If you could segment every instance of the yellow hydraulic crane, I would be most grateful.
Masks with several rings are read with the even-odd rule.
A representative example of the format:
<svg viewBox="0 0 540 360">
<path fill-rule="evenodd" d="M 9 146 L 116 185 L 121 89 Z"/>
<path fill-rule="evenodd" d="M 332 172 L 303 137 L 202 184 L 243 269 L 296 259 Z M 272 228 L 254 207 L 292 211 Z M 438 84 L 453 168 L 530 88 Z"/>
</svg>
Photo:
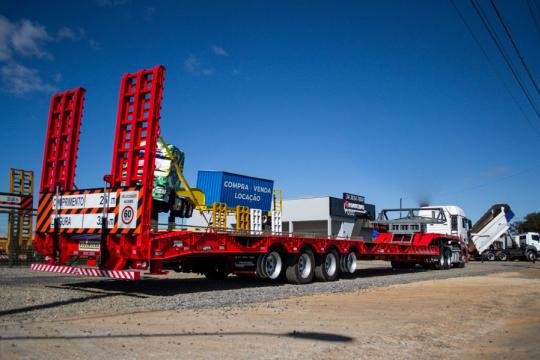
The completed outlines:
<svg viewBox="0 0 540 360">
<path fill-rule="evenodd" d="M 189 184 L 184 176 L 180 166 L 170 151 L 167 143 L 161 134 L 159 137 L 164 146 L 167 155 L 171 160 L 177 174 L 182 183 L 183 187 L 177 192 L 177 195 L 180 196 L 186 197 L 191 200 L 197 210 L 198 210 L 205 220 L 208 225 L 210 221 L 207 219 L 205 214 L 203 210 L 205 209 L 205 200 L 204 193 L 199 189 L 190 187 Z"/>
</svg>

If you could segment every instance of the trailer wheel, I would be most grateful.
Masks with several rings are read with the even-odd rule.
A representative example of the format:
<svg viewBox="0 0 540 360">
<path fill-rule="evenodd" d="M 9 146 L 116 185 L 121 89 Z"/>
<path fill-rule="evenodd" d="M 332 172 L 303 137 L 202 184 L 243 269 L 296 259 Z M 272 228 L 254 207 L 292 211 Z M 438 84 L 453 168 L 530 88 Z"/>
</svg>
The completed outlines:
<svg viewBox="0 0 540 360">
<path fill-rule="evenodd" d="M 485 252 L 485 258 L 489 261 L 495 261 L 496 259 L 496 257 L 494 253 L 490 251 L 489 250 L 486 254 Z"/>
<path fill-rule="evenodd" d="M 437 270 L 439 270 L 444 269 L 445 261 L 444 252 L 444 248 L 441 248 L 440 250 L 440 254 L 436 262 L 432 263 L 432 269 Z"/>
<path fill-rule="evenodd" d="M 446 248 L 443 253 L 443 258 L 444 262 L 443 265 L 443 269 L 446 270 L 450 269 L 451 267 L 452 252 L 450 249 Z"/>
<path fill-rule="evenodd" d="M 508 259 L 508 257 L 506 253 L 504 252 L 498 252 L 496 255 L 497 260 L 502 261 L 507 261 Z"/>
<path fill-rule="evenodd" d="M 356 271 L 357 267 L 357 262 L 356 254 L 352 251 L 345 255 L 346 256 L 341 256 L 340 261 L 340 270 L 344 273 L 348 273 L 352 274 Z"/>
<path fill-rule="evenodd" d="M 265 269 L 263 265 L 266 255 L 267 254 L 259 254 L 257 258 L 256 267 L 256 274 L 258 278 L 264 279 L 268 278 L 268 276 L 265 271 Z"/>
<path fill-rule="evenodd" d="M 310 283 L 313 279 L 314 275 L 315 261 L 314 256 L 312 250 L 306 249 L 297 256 L 290 256 L 290 261 L 288 266 L 286 270 L 286 277 L 288 282 L 298 284 L 305 284 Z"/>
<path fill-rule="evenodd" d="M 280 275 L 282 271 L 282 259 L 280 254 L 276 251 L 272 251 L 264 256 L 262 263 L 262 269 L 267 277 L 273 280 L 277 279 Z"/>
<path fill-rule="evenodd" d="M 536 256 L 537 258 L 535 251 L 529 250 L 526 255 L 527 260 L 533 262 L 537 261 L 536 260 Z"/>
<path fill-rule="evenodd" d="M 315 268 L 315 278 L 320 281 L 333 281 L 337 280 L 339 274 L 338 261 L 339 256 L 333 249 L 327 253 L 322 255 L 319 261 Z"/>
</svg>

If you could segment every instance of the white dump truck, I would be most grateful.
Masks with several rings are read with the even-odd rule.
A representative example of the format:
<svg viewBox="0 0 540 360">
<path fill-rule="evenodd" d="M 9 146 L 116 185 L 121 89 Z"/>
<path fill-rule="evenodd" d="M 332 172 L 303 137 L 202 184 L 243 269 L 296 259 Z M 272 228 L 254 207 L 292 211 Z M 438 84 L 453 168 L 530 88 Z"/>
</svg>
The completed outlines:
<svg viewBox="0 0 540 360">
<path fill-rule="evenodd" d="M 509 222 L 514 216 L 513 212 L 507 204 L 495 204 L 473 225 L 468 248 L 471 255 L 478 259 L 493 261 L 497 260 L 502 261 L 517 259 L 525 259 L 530 261 L 534 261 L 540 256 L 540 242 L 538 233 L 526 233 L 513 236 L 509 233 L 510 226 Z"/>
</svg>

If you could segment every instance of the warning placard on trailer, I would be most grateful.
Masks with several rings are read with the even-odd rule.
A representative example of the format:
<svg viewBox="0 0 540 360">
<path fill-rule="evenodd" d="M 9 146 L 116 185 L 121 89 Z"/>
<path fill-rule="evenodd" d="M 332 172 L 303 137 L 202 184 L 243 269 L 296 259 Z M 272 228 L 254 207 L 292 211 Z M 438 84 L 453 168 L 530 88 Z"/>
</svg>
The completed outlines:
<svg viewBox="0 0 540 360">
<path fill-rule="evenodd" d="M 103 189 L 81 190 L 62 193 L 58 196 L 51 194 L 40 194 L 36 232 L 49 232 L 54 231 L 55 219 L 57 219 L 59 230 L 63 233 L 85 234 L 90 233 L 101 233 L 104 219 L 104 210 L 106 214 L 106 223 L 109 233 L 130 234 L 139 232 L 139 207 L 141 199 L 140 192 L 135 188 L 118 188 L 104 193 Z"/>
<path fill-rule="evenodd" d="M 125 191 L 120 194 L 119 202 L 119 211 L 118 228 L 123 229 L 135 229 L 137 226 L 137 215 L 139 191 Z"/>
<path fill-rule="evenodd" d="M 33 206 L 33 197 L 29 195 L 20 195 L 8 193 L 0 193 L 0 210 L 7 209 L 16 209 L 31 210 Z"/>
</svg>

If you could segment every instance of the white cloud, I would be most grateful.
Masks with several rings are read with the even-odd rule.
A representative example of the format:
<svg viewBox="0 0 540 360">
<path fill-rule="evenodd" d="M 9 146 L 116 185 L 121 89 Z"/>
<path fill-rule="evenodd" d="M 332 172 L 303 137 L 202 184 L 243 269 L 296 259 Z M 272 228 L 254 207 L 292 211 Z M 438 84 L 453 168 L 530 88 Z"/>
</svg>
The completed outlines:
<svg viewBox="0 0 540 360">
<path fill-rule="evenodd" d="M 52 55 L 44 49 L 44 44 L 54 39 L 50 36 L 47 32 L 44 26 L 26 19 L 24 19 L 18 23 L 11 21 L 5 17 L 0 15 L 0 60 L 6 61 L 12 58 L 14 54 L 26 57 L 32 57 L 52 59 Z"/>
<path fill-rule="evenodd" d="M 151 6 L 149 6 L 145 8 L 144 12 L 145 20 L 149 21 L 154 19 L 157 12 L 156 8 Z"/>
<path fill-rule="evenodd" d="M 94 50 L 99 50 L 101 47 L 100 43 L 96 40 L 91 38 L 90 40 L 89 38 L 89 43 L 91 48 Z"/>
<path fill-rule="evenodd" d="M 57 90 L 55 85 L 63 80 L 60 71 L 50 76 L 50 81 L 44 81 L 38 70 L 24 66 L 21 62 L 28 58 L 35 58 L 53 60 L 53 55 L 46 48 L 47 43 L 66 40 L 77 41 L 87 39 L 91 48 L 95 49 L 99 48 L 99 43 L 93 39 L 86 37 L 86 31 L 82 28 L 74 29 L 63 26 L 55 33 L 49 33 L 44 26 L 36 22 L 26 19 L 18 21 L 12 21 L 4 16 L 0 15 L 0 74 L 1 90 L 10 94 L 23 95 L 32 92 L 52 92 Z M 113 4 L 119 4 L 119 0 L 116 0 Z"/>
<path fill-rule="evenodd" d="M 511 169 L 507 167 L 503 166 L 497 166 L 485 170 L 481 172 L 481 176 L 489 178 L 499 177 L 500 176 L 505 175 L 511 172 Z"/>
<path fill-rule="evenodd" d="M 215 69 L 213 68 L 206 68 L 201 70 L 201 74 L 205 75 L 209 76 L 207 75 L 212 75 L 215 71 Z"/>
<path fill-rule="evenodd" d="M 212 52 L 216 55 L 219 56 L 228 57 L 229 55 L 229 53 L 222 47 L 216 45 L 212 45 L 211 48 Z"/>
<path fill-rule="evenodd" d="M 33 23 L 27 19 L 21 21 L 21 22 L 17 28 L 12 34 L 11 39 L 12 46 L 16 53 L 29 57 L 46 58 L 52 59 L 52 55 L 43 49 L 43 44 L 53 39 L 51 38 L 43 26 L 37 23 Z"/>
<path fill-rule="evenodd" d="M 65 39 L 76 40 L 77 38 L 74 31 L 71 29 L 67 27 L 63 27 L 58 30 L 57 37 L 58 40 Z"/>
<path fill-rule="evenodd" d="M 191 55 L 185 60 L 184 64 L 184 68 L 189 72 L 195 72 L 200 66 L 200 62 L 195 56 Z"/>
<path fill-rule="evenodd" d="M 5 17 L 0 15 L 0 61 L 9 59 L 12 55 L 11 44 L 10 46 L 12 33 L 14 32 L 14 25 Z"/>
<path fill-rule="evenodd" d="M 9 93 L 17 95 L 23 95 L 32 92 L 45 92 L 49 93 L 57 90 L 56 87 L 46 83 L 41 79 L 37 70 L 28 68 L 22 65 L 14 63 L 9 63 L 0 68 L 0 76 L 2 80 L 2 86 L 3 90 Z"/>
<path fill-rule="evenodd" d="M 79 28 L 76 30 L 74 30 L 68 27 L 63 27 L 58 30 L 58 31 L 55 38 L 56 41 L 68 40 L 75 41 L 79 41 L 85 38 L 86 34 L 86 32 L 83 28 Z"/>
<path fill-rule="evenodd" d="M 28 58 L 51 59 L 54 57 L 45 48 L 46 43 L 54 40 L 48 33 L 45 27 L 36 22 L 24 19 L 19 22 L 14 22 L 5 17 L 0 15 L 0 62 L 1 66 L 0 71 L 1 90 L 5 92 L 17 95 L 23 95 L 30 92 L 51 92 L 57 89 L 54 86 L 47 83 L 40 77 L 38 70 L 26 67 L 18 63 L 15 58 L 19 57 Z"/>
<path fill-rule="evenodd" d="M 58 30 L 57 37 L 58 40 L 67 39 L 72 40 L 76 40 L 79 38 L 78 37 L 73 30 L 67 27 L 63 27 Z"/>
<path fill-rule="evenodd" d="M 74 29 L 67 27 L 62 27 L 55 33 L 49 33 L 45 27 L 37 22 L 26 19 L 18 21 L 12 21 L 4 16 L 0 15 L 0 73 L 1 89 L 5 92 L 17 95 L 22 95 L 31 92 L 51 92 L 57 89 L 53 84 L 61 82 L 63 76 L 58 72 L 51 76 L 49 82 L 43 80 L 38 70 L 24 66 L 21 62 L 29 58 L 45 59 L 52 60 L 53 56 L 46 48 L 47 44 L 54 41 L 61 41 L 65 40 L 78 41 L 86 38 L 86 31 L 82 28 Z M 94 39 L 88 39 L 90 47 L 97 48 L 98 44 Z"/>
<path fill-rule="evenodd" d="M 130 1 L 128 0 L 96 0 L 96 2 L 99 6 L 104 7 L 112 7 L 121 6 L 126 4 Z"/>
<path fill-rule="evenodd" d="M 200 60 L 195 56 L 194 55 L 190 55 L 184 62 L 184 69 L 188 72 L 193 74 L 202 75 L 207 75 L 205 76 L 212 75 L 215 71 L 216 70 L 212 67 L 206 67 L 202 65 Z"/>
</svg>

